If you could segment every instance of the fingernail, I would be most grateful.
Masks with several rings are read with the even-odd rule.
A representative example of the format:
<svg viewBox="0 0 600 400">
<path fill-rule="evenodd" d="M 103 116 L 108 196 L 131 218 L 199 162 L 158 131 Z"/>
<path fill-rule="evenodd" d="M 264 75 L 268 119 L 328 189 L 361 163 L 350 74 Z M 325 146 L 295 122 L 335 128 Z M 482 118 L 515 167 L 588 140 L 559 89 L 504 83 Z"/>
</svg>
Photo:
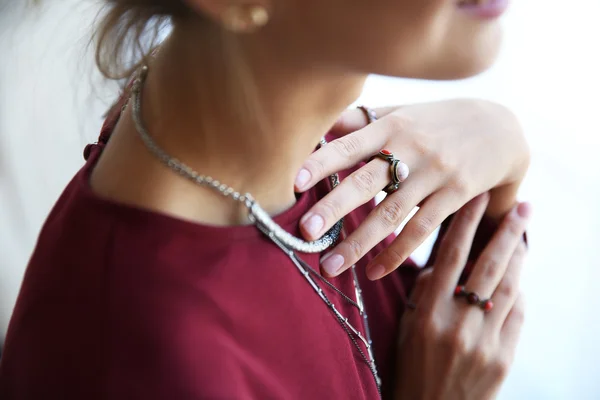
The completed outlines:
<svg viewBox="0 0 600 400">
<path fill-rule="evenodd" d="M 517 212 L 520 217 L 524 219 L 528 219 L 531 217 L 532 211 L 532 207 L 530 203 L 525 202 L 521 203 L 517 206 Z"/>
<path fill-rule="evenodd" d="M 311 174 L 308 170 L 303 168 L 299 172 L 296 178 L 295 185 L 297 189 L 302 189 L 307 185 L 311 178 Z"/>
<path fill-rule="evenodd" d="M 385 274 L 385 268 L 383 265 L 379 264 L 371 268 L 367 269 L 366 273 L 368 278 L 372 281 L 377 280 L 384 276 Z"/>
<path fill-rule="evenodd" d="M 314 238 L 318 237 L 318 235 L 323 228 L 325 223 L 324 218 L 317 214 L 309 218 L 303 225 L 308 234 Z"/>
<path fill-rule="evenodd" d="M 336 276 L 344 264 L 344 257 L 338 254 L 330 253 L 326 255 L 321 259 L 321 265 L 323 269 L 328 275 L 332 276 Z"/>
</svg>

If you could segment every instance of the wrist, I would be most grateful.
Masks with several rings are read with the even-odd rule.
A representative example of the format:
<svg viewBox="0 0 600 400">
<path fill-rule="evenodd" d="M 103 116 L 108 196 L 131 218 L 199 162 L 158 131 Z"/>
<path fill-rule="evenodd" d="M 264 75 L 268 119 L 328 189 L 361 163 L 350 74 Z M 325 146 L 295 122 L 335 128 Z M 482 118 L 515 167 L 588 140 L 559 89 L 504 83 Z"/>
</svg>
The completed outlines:
<svg viewBox="0 0 600 400">
<path fill-rule="evenodd" d="M 526 175 L 529 165 L 530 164 L 528 148 L 523 159 L 520 163 L 515 163 L 515 170 L 510 174 L 506 180 L 490 190 L 490 199 L 488 207 L 485 213 L 485 216 L 494 220 L 499 221 L 516 205 L 518 196 L 518 191 Z"/>
<path fill-rule="evenodd" d="M 519 188 L 522 180 L 499 186 L 490 190 L 490 200 L 484 216 L 498 222 L 505 217 L 508 212 L 517 204 L 517 197 Z"/>
<path fill-rule="evenodd" d="M 504 121 L 505 125 L 504 136 L 502 140 L 507 147 L 508 154 L 512 154 L 512 158 L 510 162 L 511 167 L 497 185 L 490 190 L 490 201 L 485 216 L 494 220 L 500 220 L 516 205 L 517 201 L 518 191 L 525 177 L 529 167 L 531 159 L 530 150 L 521 126 L 516 116 L 504 107 Z"/>
<path fill-rule="evenodd" d="M 505 144 L 507 153 L 512 155 L 509 168 L 506 175 L 498 186 L 514 186 L 519 187 L 525 177 L 531 162 L 531 154 L 530 149 L 525 137 L 523 129 L 516 115 L 506 108 L 501 107 L 504 122 L 500 140 Z"/>
</svg>

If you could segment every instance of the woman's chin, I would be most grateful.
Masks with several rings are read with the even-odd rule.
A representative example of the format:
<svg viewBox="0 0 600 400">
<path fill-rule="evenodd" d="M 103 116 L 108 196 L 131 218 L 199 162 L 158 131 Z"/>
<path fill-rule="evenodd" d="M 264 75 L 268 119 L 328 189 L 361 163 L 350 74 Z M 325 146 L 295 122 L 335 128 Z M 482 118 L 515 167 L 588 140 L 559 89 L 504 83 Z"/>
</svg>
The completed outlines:
<svg viewBox="0 0 600 400">
<path fill-rule="evenodd" d="M 386 60 L 386 67 L 381 69 L 376 74 L 414 79 L 435 80 L 456 80 L 474 77 L 486 71 L 492 67 L 497 59 L 501 48 L 502 40 L 502 30 L 497 26 L 490 26 L 484 34 L 470 38 L 467 43 L 463 42 L 449 46 L 441 50 L 433 50 L 425 54 L 420 58 L 415 58 L 407 63 L 404 57 Z"/>
<path fill-rule="evenodd" d="M 472 78 L 485 72 L 491 68 L 495 64 L 496 57 L 490 58 L 492 59 L 479 60 L 470 64 L 447 68 L 436 76 L 424 77 L 421 79 L 440 80 L 458 80 Z"/>
<path fill-rule="evenodd" d="M 404 69 L 400 71 L 391 69 L 385 73 L 381 73 L 381 75 L 413 79 L 434 80 L 457 80 L 471 78 L 483 73 L 490 69 L 494 64 L 497 58 L 498 51 L 488 53 L 485 57 L 445 59 L 417 66 L 411 70 Z"/>
<path fill-rule="evenodd" d="M 421 68 L 413 70 L 406 70 L 398 71 L 390 70 L 383 72 L 378 72 L 375 74 L 400 78 L 439 81 L 446 81 L 466 79 L 474 77 L 485 72 L 492 67 L 496 58 L 488 60 L 479 60 L 475 62 L 467 64 L 458 64 L 440 63 L 429 67 L 425 66 Z"/>
</svg>

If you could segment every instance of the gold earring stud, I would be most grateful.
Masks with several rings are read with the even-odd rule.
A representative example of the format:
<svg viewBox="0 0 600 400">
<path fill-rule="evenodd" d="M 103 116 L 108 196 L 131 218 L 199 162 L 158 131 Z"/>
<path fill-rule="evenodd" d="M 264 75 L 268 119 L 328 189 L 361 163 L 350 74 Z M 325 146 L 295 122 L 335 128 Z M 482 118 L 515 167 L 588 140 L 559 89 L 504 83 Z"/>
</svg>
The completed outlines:
<svg viewBox="0 0 600 400">
<path fill-rule="evenodd" d="M 259 28 L 264 26 L 268 23 L 269 19 L 269 15 L 265 7 L 259 6 L 252 6 L 249 12 L 251 21 L 255 27 Z"/>
</svg>

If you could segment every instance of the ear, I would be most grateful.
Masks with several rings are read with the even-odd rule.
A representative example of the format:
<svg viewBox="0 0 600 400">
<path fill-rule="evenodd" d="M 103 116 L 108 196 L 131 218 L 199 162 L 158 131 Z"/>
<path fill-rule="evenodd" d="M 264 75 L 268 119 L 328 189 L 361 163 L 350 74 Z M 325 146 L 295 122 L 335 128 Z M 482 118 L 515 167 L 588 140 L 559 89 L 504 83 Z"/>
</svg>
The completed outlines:
<svg viewBox="0 0 600 400">
<path fill-rule="evenodd" d="M 208 17 L 226 29 L 236 33 L 246 33 L 255 31 L 268 23 L 271 0 L 184 0 L 187 6 L 191 9 Z"/>
</svg>

